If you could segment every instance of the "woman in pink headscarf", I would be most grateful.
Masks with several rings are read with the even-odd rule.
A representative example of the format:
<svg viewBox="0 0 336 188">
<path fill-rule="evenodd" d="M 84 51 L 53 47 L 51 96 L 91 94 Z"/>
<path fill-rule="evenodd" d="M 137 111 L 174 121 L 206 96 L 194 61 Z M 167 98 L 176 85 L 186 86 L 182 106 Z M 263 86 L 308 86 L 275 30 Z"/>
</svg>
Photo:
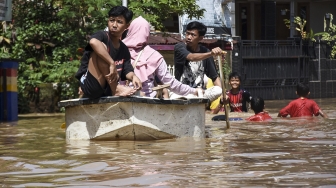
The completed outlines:
<svg viewBox="0 0 336 188">
<path fill-rule="evenodd" d="M 128 33 L 122 42 L 128 47 L 131 55 L 131 61 L 134 68 L 134 72 L 142 82 L 142 91 L 146 95 L 144 96 L 155 97 L 156 91 L 151 90 L 154 86 L 155 76 L 164 84 L 170 85 L 170 90 L 175 93 L 179 95 L 185 96 L 189 94 L 193 94 L 197 96 L 198 90 L 203 90 L 199 88 L 193 88 L 181 83 L 172 76 L 167 69 L 167 65 L 163 57 L 160 53 L 149 46 L 147 44 L 150 33 L 150 25 L 144 18 L 140 16 L 132 21 L 128 29 Z"/>
</svg>

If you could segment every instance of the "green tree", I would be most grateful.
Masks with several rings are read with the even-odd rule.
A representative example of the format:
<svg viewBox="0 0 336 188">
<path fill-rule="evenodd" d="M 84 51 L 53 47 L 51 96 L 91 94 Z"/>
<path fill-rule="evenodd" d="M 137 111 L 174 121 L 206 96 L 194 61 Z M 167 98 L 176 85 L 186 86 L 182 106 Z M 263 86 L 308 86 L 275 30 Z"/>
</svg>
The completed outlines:
<svg viewBox="0 0 336 188">
<path fill-rule="evenodd" d="M 18 80 L 19 100 L 22 102 L 27 101 L 29 91 L 41 83 L 59 83 L 59 89 L 61 93 L 61 99 L 77 98 L 78 81 L 73 77 L 78 68 L 83 49 L 86 45 L 91 34 L 106 27 L 108 11 L 114 6 L 121 5 L 121 0 L 33 0 L 29 1 L 21 0 L 13 0 L 13 26 L 16 30 L 17 39 L 14 44 L 11 44 L 11 57 L 23 60 L 20 64 L 18 72 Z M 162 22 L 174 14 L 187 14 L 191 17 L 199 18 L 203 15 L 204 9 L 200 9 L 195 0 L 135 0 L 129 2 L 129 7 L 134 13 L 134 17 L 141 15 L 148 20 L 152 25 L 158 29 L 164 30 Z M 19 111 L 24 113 L 24 110 Z M 27 109 L 23 107 L 20 109 Z"/>
<path fill-rule="evenodd" d="M 187 14 L 190 18 L 194 17 L 199 18 L 203 16 L 205 9 L 201 9 L 196 3 L 196 0 L 138 0 L 136 1 L 129 1 L 129 8 L 134 12 L 135 16 L 140 16 L 140 15 L 150 22 L 154 27 L 160 30 L 164 30 L 162 22 L 169 18 L 174 14 L 182 15 Z"/>
<path fill-rule="evenodd" d="M 12 37 L 13 39 L 12 35 L 14 31 L 13 29 L 13 25 L 10 23 L 6 21 L 1 21 L 0 24 L 0 58 L 11 58 L 12 56 L 12 43 L 13 45 Z"/>
<path fill-rule="evenodd" d="M 321 40 L 325 40 L 331 49 L 330 57 L 331 59 L 335 59 L 336 57 L 336 25 L 334 24 L 333 23 L 333 15 L 330 13 L 329 12 L 330 18 L 329 23 L 329 27 L 326 27 L 327 23 L 326 24 L 327 20 L 325 18 L 324 23 L 325 27 L 324 29 L 325 31 L 320 33 L 314 34 L 320 36 L 321 36 Z"/>
<path fill-rule="evenodd" d="M 301 19 L 301 17 L 297 16 L 295 18 L 294 16 L 294 21 L 293 21 L 296 25 L 295 30 L 297 30 L 300 34 L 302 39 L 305 40 L 310 40 L 314 42 L 315 41 L 314 36 L 313 30 L 311 28 L 307 34 L 307 30 L 306 32 L 305 28 L 307 21 L 305 19 Z M 285 22 L 286 27 L 290 29 L 290 20 L 286 19 L 284 19 L 284 24 Z"/>
</svg>

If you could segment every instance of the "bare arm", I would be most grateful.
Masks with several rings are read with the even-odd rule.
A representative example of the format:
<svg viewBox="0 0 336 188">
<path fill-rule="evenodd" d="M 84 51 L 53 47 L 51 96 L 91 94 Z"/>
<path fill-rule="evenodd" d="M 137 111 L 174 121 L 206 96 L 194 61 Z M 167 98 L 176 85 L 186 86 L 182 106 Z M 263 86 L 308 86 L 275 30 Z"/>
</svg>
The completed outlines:
<svg viewBox="0 0 336 188">
<path fill-rule="evenodd" d="M 211 114 L 218 114 L 220 110 L 223 105 L 224 104 L 219 103 L 217 107 L 215 109 L 211 110 Z"/>
<path fill-rule="evenodd" d="M 133 80 L 133 76 L 135 76 L 134 72 L 130 72 L 126 74 L 126 79 L 130 81 L 132 81 Z"/>
<path fill-rule="evenodd" d="M 219 77 L 218 76 L 214 82 L 213 81 L 214 85 L 214 86 L 218 86 L 222 88 L 222 86 L 221 81 Z"/>
<path fill-rule="evenodd" d="M 134 89 L 140 90 L 141 88 L 142 90 L 142 84 L 140 80 L 134 73 L 135 72 L 130 72 L 126 75 L 126 79 L 133 82 L 132 83 L 134 87 Z"/>
<path fill-rule="evenodd" d="M 289 115 L 284 115 L 282 116 L 280 112 L 279 112 L 277 117 L 283 117 L 284 118 L 288 116 Z"/>
<path fill-rule="evenodd" d="M 191 53 L 187 55 L 186 59 L 190 61 L 200 61 L 210 57 L 213 56 L 212 53 L 213 52 L 208 52 L 204 53 Z"/>
<path fill-rule="evenodd" d="M 222 103 L 226 105 L 230 103 L 229 97 L 226 93 L 225 97 L 224 99 L 222 95 L 221 98 L 220 100 L 222 101 Z"/>
<path fill-rule="evenodd" d="M 114 61 L 109 54 L 105 45 L 100 41 L 94 38 L 93 38 L 89 41 L 90 45 L 97 55 L 105 61 L 103 62 L 107 62 L 110 66 L 112 65 L 116 66 L 115 65 Z"/>
<path fill-rule="evenodd" d="M 321 110 L 319 110 L 319 115 L 320 115 L 324 118 L 328 118 L 327 114 L 326 114 Z"/>
<path fill-rule="evenodd" d="M 200 61 L 208 58 L 214 56 L 223 54 L 223 50 L 221 48 L 217 47 L 215 49 L 214 47 L 211 51 L 204 53 L 191 53 L 187 55 L 186 59 L 190 61 Z"/>
<path fill-rule="evenodd" d="M 118 82 L 119 78 L 114 61 L 108 52 L 107 49 L 106 45 L 99 40 L 94 38 L 93 38 L 89 41 L 90 45 L 96 54 L 101 58 L 102 58 L 103 62 L 106 62 L 109 66 L 109 74 L 105 75 L 105 78 L 108 82 L 110 84 Z M 116 84 L 113 84 L 113 87 L 111 86 L 112 91 L 115 91 L 112 88 L 116 87 Z"/>
</svg>

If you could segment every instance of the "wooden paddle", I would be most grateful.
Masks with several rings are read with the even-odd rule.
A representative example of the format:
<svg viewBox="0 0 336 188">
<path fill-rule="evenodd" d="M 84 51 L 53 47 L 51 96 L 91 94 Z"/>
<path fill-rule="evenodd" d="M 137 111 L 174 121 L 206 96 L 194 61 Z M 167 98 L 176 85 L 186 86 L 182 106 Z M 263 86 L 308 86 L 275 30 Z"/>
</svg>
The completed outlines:
<svg viewBox="0 0 336 188">
<path fill-rule="evenodd" d="M 223 100 L 225 99 L 226 95 L 226 90 L 223 72 L 222 61 L 221 55 L 219 55 L 217 60 L 218 60 L 220 76 L 222 86 L 222 90 Z M 230 128 L 229 116 L 229 112 L 227 108 L 227 105 L 224 105 L 224 109 L 226 118 L 225 117 L 226 121 L 226 124 L 227 128 Z M 226 54 L 225 50 L 224 52 L 223 50 L 223 54 Z"/>
</svg>

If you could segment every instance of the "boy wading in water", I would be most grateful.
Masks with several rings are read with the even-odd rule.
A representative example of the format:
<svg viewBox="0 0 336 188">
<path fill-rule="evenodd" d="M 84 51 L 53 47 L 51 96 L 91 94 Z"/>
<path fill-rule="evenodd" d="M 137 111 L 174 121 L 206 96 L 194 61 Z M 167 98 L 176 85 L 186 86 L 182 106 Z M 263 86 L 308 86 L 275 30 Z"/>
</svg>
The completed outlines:
<svg viewBox="0 0 336 188">
<path fill-rule="evenodd" d="M 229 76 L 229 83 L 231 87 L 231 90 L 227 91 L 226 95 L 226 99 L 224 101 L 225 104 L 229 104 L 231 109 L 231 112 L 246 112 L 248 111 L 247 106 L 247 102 L 250 102 L 252 97 L 251 96 L 249 92 L 245 90 L 240 88 L 241 80 L 241 76 L 236 72 L 231 72 Z"/>
<path fill-rule="evenodd" d="M 93 34 L 90 39 L 89 44 L 86 46 L 84 54 L 81 61 L 81 65 L 75 77 L 80 80 L 80 88 L 83 92 L 85 97 L 93 99 L 105 96 L 110 96 L 114 95 L 121 96 L 128 96 L 134 94 L 139 89 L 141 89 L 141 82 L 138 77 L 134 73 L 130 60 L 130 52 L 124 43 L 120 39 L 125 29 L 127 29 L 132 18 L 133 14 L 130 10 L 122 6 L 116 6 L 109 11 L 108 26 L 108 31 L 99 31 Z M 128 80 L 132 81 L 134 88 L 118 85 L 119 77 L 123 80 Z"/>
<path fill-rule="evenodd" d="M 328 117 L 320 108 L 315 101 L 312 100 L 307 98 L 308 97 L 310 93 L 309 88 L 308 86 L 302 83 L 298 83 L 296 93 L 299 97 L 299 98 L 290 102 L 287 106 L 280 110 L 278 117 L 285 117 L 289 115 L 291 116 L 289 117 L 309 117 L 316 116 L 320 115 L 325 118 L 329 118 Z"/>
<path fill-rule="evenodd" d="M 251 100 L 251 109 L 254 111 L 255 115 L 248 118 L 245 120 L 252 121 L 267 121 L 272 119 L 267 112 L 264 111 L 265 103 L 264 105 L 264 100 L 260 97 L 253 97 Z"/>
</svg>

